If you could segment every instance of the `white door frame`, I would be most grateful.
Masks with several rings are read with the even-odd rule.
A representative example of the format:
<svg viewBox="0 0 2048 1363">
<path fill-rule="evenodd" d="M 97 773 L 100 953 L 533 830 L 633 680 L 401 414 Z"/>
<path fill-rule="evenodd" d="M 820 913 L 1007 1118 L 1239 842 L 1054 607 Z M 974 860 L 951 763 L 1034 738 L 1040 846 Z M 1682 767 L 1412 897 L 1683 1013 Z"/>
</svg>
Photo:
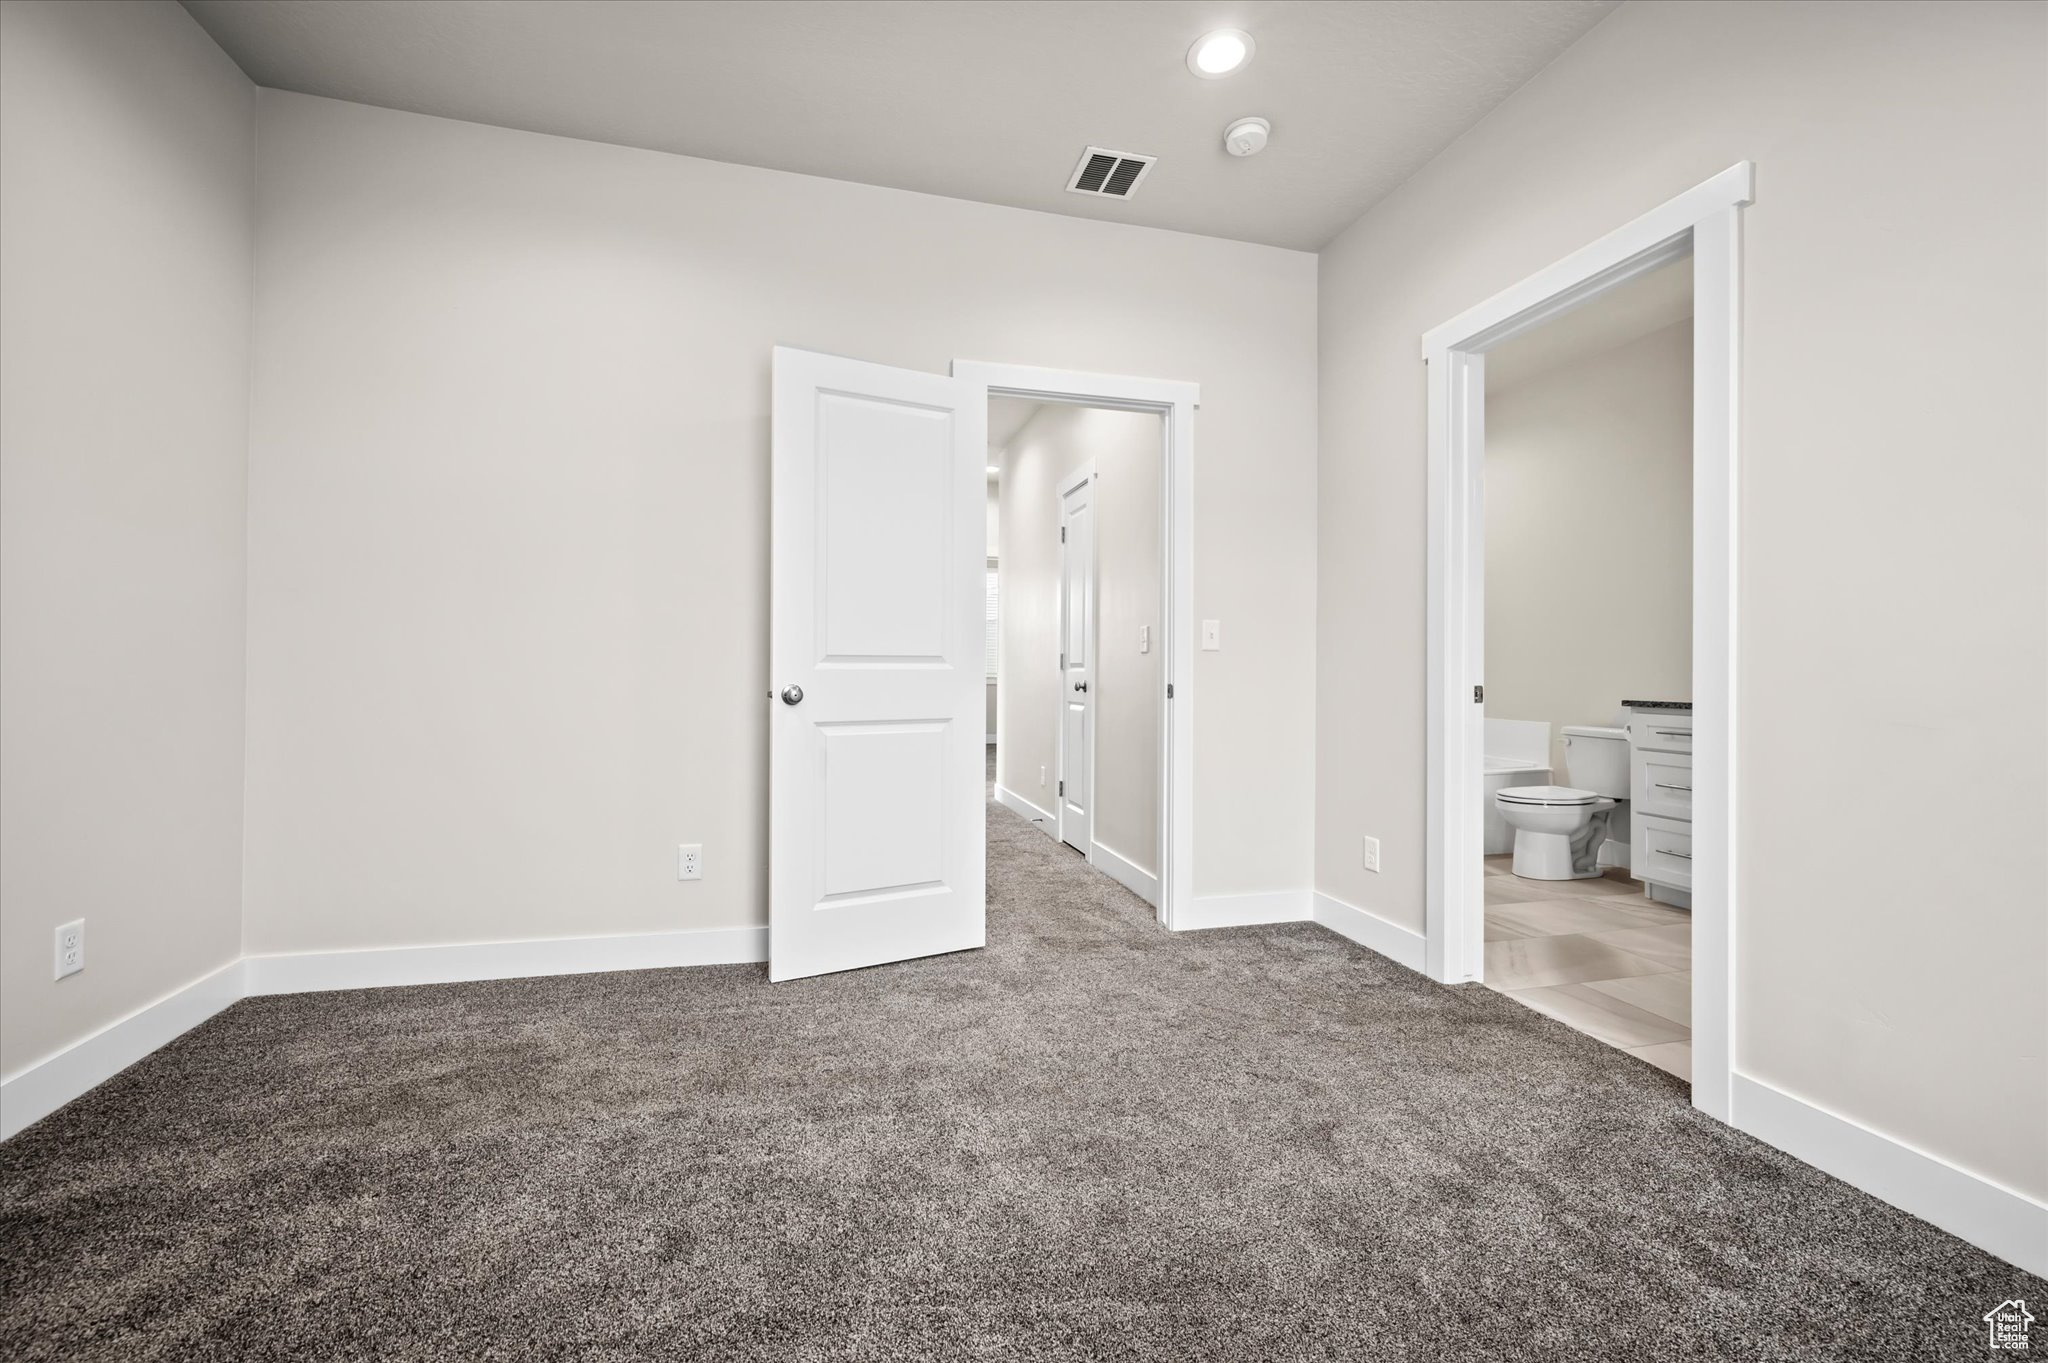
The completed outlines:
<svg viewBox="0 0 2048 1363">
<path fill-rule="evenodd" d="M 1088 540 L 1089 560 L 1085 570 L 1089 605 L 1089 663 L 1088 732 L 1086 761 L 1089 783 L 1087 811 L 1089 827 L 1086 847 L 1080 849 L 1091 865 L 1096 864 L 1094 829 L 1096 809 L 1096 724 L 1098 619 L 1096 573 L 1098 564 L 1099 506 L 1091 502 L 1095 515 Z M 1067 846 L 1067 808 L 1064 791 L 1068 765 L 1065 718 L 1065 671 L 1063 658 L 1060 682 L 1055 694 L 1056 781 L 1055 836 Z M 1055 520 L 1064 529 L 1066 499 L 1075 489 L 1095 482 L 1096 464 L 1091 458 L 1060 482 L 1055 494 L 1059 504 Z M 1063 534 L 1059 554 L 1061 589 L 1059 637 L 1063 644 L 1067 637 L 1067 579 L 1071 550 Z"/>
<path fill-rule="evenodd" d="M 1162 604 L 1164 671 L 1170 698 L 1163 708 L 1160 843 L 1157 853 L 1161 880 L 1157 918 L 1169 930 L 1192 924 L 1194 674 L 1193 533 L 1194 417 L 1200 401 L 1197 383 L 1088 373 L 1020 365 L 954 360 L 951 372 L 996 394 L 1052 402 L 1159 413 L 1163 418 L 1162 527 L 1164 600 Z"/>
<path fill-rule="evenodd" d="M 1422 345 L 1428 368 L 1428 798 L 1426 972 L 1443 983 L 1478 980 L 1483 972 L 1483 709 L 1473 699 L 1483 653 L 1484 352 L 1650 270 L 1691 254 L 1694 269 L 1693 750 L 1692 1037 L 1693 1105 L 1724 1121 L 1730 1120 L 1736 887 L 1736 553 L 1741 275 L 1740 210 L 1753 201 L 1753 163 L 1742 162 L 1425 334 Z"/>
</svg>

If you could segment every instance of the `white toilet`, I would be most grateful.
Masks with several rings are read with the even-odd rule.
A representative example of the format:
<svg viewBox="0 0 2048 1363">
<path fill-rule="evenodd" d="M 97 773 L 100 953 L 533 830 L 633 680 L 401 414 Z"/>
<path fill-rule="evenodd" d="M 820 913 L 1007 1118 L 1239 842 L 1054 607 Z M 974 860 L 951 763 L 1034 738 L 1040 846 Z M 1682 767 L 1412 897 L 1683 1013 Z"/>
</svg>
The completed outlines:
<svg viewBox="0 0 2048 1363">
<path fill-rule="evenodd" d="M 1630 749 L 1627 729 L 1595 726 L 1564 726 L 1565 772 L 1572 786 L 1541 785 L 1505 788 L 1495 796 L 1496 808 L 1514 832 L 1512 872 L 1516 876 L 1550 881 L 1600 876 L 1599 855 L 1612 811 L 1629 792 Z"/>
</svg>

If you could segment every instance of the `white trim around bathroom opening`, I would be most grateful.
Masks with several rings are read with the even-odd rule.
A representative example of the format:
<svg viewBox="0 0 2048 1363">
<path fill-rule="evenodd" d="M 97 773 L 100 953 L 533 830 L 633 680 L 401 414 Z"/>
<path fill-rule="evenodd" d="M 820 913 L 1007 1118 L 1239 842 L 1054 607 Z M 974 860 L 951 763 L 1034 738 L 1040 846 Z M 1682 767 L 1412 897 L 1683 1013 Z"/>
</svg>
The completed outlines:
<svg viewBox="0 0 2048 1363">
<path fill-rule="evenodd" d="M 1694 272 L 1694 516 L 1693 611 L 1694 792 L 1692 1085 L 1694 1106 L 1725 1122 L 1731 1119 L 1732 1017 L 1735 904 L 1735 560 L 1741 209 L 1753 201 L 1754 166 L 1743 161 L 1429 332 L 1422 339 L 1428 370 L 1428 686 L 1426 974 L 1442 982 L 1479 980 L 1483 971 L 1482 705 L 1474 703 L 1474 687 L 1483 681 L 1483 480 L 1485 352 L 1650 270 L 1691 254 Z"/>
<path fill-rule="evenodd" d="M 1155 864 L 1161 869 L 1156 907 L 1161 925 L 1178 931 L 1202 925 L 1192 902 L 1194 701 L 1193 506 L 1194 418 L 1199 405 L 1198 383 L 1111 375 L 955 359 L 950 372 L 998 394 L 1056 403 L 1156 412 L 1162 415 L 1163 461 L 1161 496 L 1164 600 L 1162 610 L 1165 680 L 1170 695 L 1162 716 L 1161 816 Z"/>
</svg>

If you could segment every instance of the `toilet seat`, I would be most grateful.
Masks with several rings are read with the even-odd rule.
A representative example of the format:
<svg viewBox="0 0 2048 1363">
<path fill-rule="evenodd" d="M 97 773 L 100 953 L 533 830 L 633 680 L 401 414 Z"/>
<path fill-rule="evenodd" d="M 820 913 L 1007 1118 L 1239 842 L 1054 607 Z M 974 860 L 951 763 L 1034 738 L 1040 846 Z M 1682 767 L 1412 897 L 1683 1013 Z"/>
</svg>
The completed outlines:
<svg viewBox="0 0 2048 1363">
<path fill-rule="evenodd" d="M 1595 791 L 1552 785 L 1503 788 L 1495 797 L 1497 802 L 1555 807 L 1575 807 L 1591 805 L 1606 799 Z"/>
</svg>

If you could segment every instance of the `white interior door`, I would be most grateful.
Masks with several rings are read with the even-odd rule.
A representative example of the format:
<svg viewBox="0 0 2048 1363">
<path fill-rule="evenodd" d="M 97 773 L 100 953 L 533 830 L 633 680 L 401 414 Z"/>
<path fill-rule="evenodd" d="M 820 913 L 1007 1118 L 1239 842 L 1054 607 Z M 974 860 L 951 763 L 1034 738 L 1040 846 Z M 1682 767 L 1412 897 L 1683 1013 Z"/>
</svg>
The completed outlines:
<svg viewBox="0 0 2048 1363">
<path fill-rule="evenodd" d="M 986 392 L 970 381 L 778 347 L 773 362 L 772 501 L 770 976 L 776 981 L 982 946 L 985 939 L 983 769 Z"/>
<path fill-rule="evenodd" d="M 1075 474 L 1061 489 L 1061 564 L 1060 609 L 1061 671 L 1059 749 L 1058 823 L 1060 840 L 1086 853 L 1090 850 L 1092 831 L 1095 599 L 1094 504 L 1094 476 L 1092 466 Z"/>
</svg>

